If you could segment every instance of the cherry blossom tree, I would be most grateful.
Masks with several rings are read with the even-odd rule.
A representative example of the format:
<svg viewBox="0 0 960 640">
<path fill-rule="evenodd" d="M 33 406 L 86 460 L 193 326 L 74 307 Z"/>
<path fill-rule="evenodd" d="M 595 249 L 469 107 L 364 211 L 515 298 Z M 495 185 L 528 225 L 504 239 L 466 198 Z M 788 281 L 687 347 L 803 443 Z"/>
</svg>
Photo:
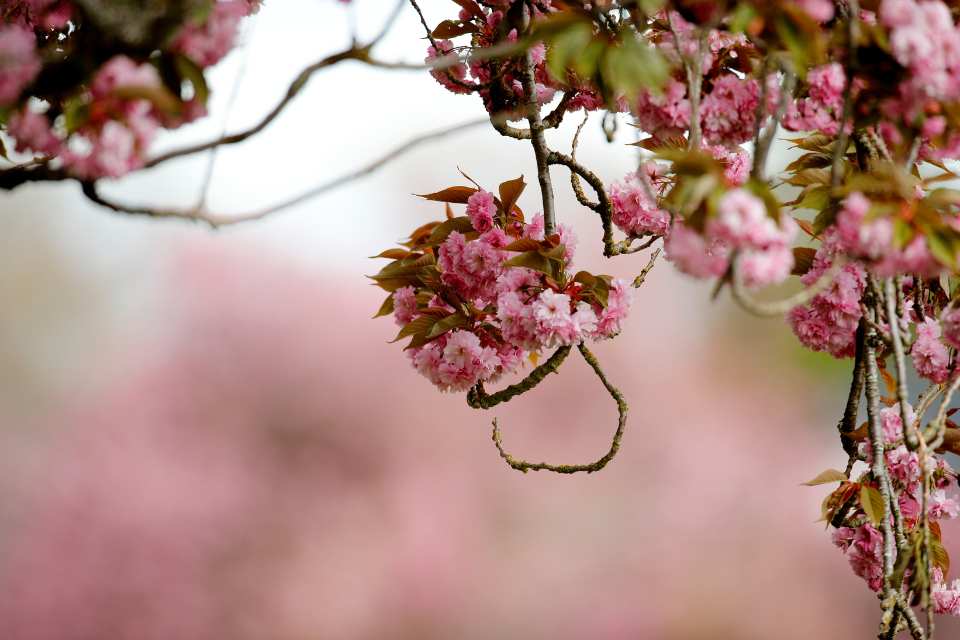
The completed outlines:
<svg viewBox="0 0 960 640">
<path fill-rule="evenodd" d="M 507 452 L 496 419 L 492 438 L 501 457 L 518 471 L 597 472 L 616 456 L 627 424 L 628 404 L 586 344 L 616 337 L 660 253 L 685 275 L 714 281 L 714 297 L 727 292 L 747 313 L 785 317 L 802 345 L 853 363 L 848 396 L 837 427 L 847 465 L 820 473 L 808 485 L 838 484 L 823 502 L 823 518 L 833 530 L 833 542 L 881 602 L 880 638 L 933 639 L 936 614 L 960 615 L 960 580 L 951 581 L 940 521 L 960 515 L 955 474 L 944 454 L 960 452 L 960 429 L 949 406 L 958 387 L 960 191 L 949 187 L 960 152 L 960 1 L 943 0 L 452 0 L 447 16 L 427 16 L 416 0 L 388 6 L 379 36 L 328 55 L 303 70 L 275 108 L 249 129 L 153 156 L 154 135 L 203 117 L 209 92 L 205 73 L 233 48 L 240 23 L 261 8 L 258 0 L 154 0 L 144 3 L 87 0 L 9 0 L 0 7 L 0 124 L 17 162 L 0 170 L 0 188 L 10 190 L 28 182 L 75 181 L 91 201 L 119 213 L 198 220 L 217 226 L 266 216 L 378 169 L 412 147 L 478 124 L 469 123 L 409 140 L 369 165 L 261 210 L 228 216 L 205 210 L 118 203 L 101 194 L 100 182 L 242 141 L 265 132 L 315 74 L 343 62 L 430 73 L 443 90 L 481 101 L 493 134 L 517 140 L 536 160 L 541 211 L 529 216 L 517 205 L 526 180 L 508 175 L 493 185 L 416 185 L 421 197 L 444 206 L 443 218 L 417 227 L 405 242 L 376 256 L 390 261 L 371 279 L 388 294 L 377 315 L 394 317 L 413 368 L 441 391 L 463 393 L 472 408 L 488 410 L 530 391 L 559 369 L 575 347 L 617 406 L 619 417 L 609 450 L 595 461 L 581 464 L 533 463 Z M 556 209 L 553 167 L 566 171 L 577 202 L 600 220 L 603 255 L 620 260 L 648 251 L 633 282 L 573 269 L 577 240 Z M 576 158 L 580 134 L 592 112 L 599 112 L 609 141 L 624 120 L 636 128 L 639 162 L 622 176 L 600 176 Z M 426 33 L 424 62 L 382 60 L 375 51 L 401 11 L 415 11 Z M 551 148 L 544 133 L 582 112 L 583 119 L 567 151 Z M 770 167 L 773 143 L 785 137 L 797 152 L 789 165 Z M 795 294 L 776 300 L 759 289 L 783 287 L 793 277 Z M 908 365 L 929 385 L 919 393 L 909 388 Z M 486 388 L 509 376 L 524 376 L 497 392 Z"/>
</svg>

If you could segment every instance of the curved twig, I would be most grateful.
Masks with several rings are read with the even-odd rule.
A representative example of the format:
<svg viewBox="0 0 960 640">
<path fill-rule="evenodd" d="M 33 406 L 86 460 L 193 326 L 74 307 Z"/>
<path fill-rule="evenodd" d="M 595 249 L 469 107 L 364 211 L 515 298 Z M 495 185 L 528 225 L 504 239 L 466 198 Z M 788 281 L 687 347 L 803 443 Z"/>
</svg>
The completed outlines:
<svg viewBox="0 0 960 640">
<path fill-rule="evenodd" d="M 583 206 L 595 210 L 600 205 L 589 200 L 585 193 L 579 176 L 577 172 L 570 170 L 570 177 L 571 187 L 577 200 Z M 571 144 L 571 153 L 570 158 L 575 161 L 581 133 L 588 120 L 590 115 L 589 111 L 585 110 L 583 119 L 577 128 Z"/>
<path fill-rule="evenodd" d="M 644 284 L 647 277 L 655 266 L 657 260 L 662 252 L 661 248 L 658 248 L 653 251 L 649 259 L 648 263 L 634 280 L 632 283 L 632 288 L 639 288 Z"/>
<path fill-rule="evenodd" d="M 579 344 L 578 348 L 584 359 L 592 368 L 616 403 L 619 415 L 618 426 L 612 440 L 610 448 L 605 455 L 592 463 L 575 465 L 540 463 L 533 463 L 516 458 L 503 449 L 502 438 L 497 419 L 493 419 L 493 427 L 492 438 L 501 457 L 512 469 L 526 473 L 530 471 L 548 471 L 560 474 L 593 473 L 601 470 L 615 457 L 619 450 L 627 419 L 628 406 L 621 392 L 610 383 L 595 357 L 584 344 Z"/>
<path fill-rule="evenodd" d="M 172 209 L 117 203 L 99 194 L 97 182 L 88 182 L 82 183 L 84 195 L 94 203 L 120 213 L 158 217 L 171 217 L 207 223 L 214 227 L 224 226 L 261 219 L 269 215 L 302 203 L 373 173 L 390 162 L 423 144 L 441 139 L 456 133 L 485 124 L 486 120 L 475 120 L 418 136 L 395 148 L 388 153 L 358 169 L 318 185 L 300 194 L 278 203 L 259 210 L 229 216 L 225 215 L 213 215 L 197 209 Z"/>
<path fill-rule="evenodd" d="M 733 298 L 744 310 L 760 317 L 775 317 L 784 315 L 796 306 L 805 305 L 831 285 L 846 263 L 842 257 L 838 256 L 831 267 L 812 285 L 792 296 L 783 300 L 770 302 L 762 302 L 751 297 L 744 287 L 734 266 L 730 279 Z"/>
<path fill-rule="evenodd" d="M 377 36 L 365 45 L 354 44 L 348 49 L 329 55 L 303 69 L 289 86 L 285 95 L 260 121 L 248 129 L 232 134 L 221 136 L 217 139 L 173 150 L 150 159 L 144 165 L 144 169 L 151 168 L 170 160 L 227 145 L 237 144 L 259 133 L 272 123 L 304 88 L 315 73 L 344 61 L 351 60 L 366 63 L 373 63 L 370 57 L 371 49 L 385 37 L 395 22 L 405 2 L 401 1 L 395 7 Z"/>
<path fill-rule="evenodd" d="M 515 397 L 533 389 L 551 373 L 555 373 L 569 354 L 571 348 L 566 345 L 556 350 L 548 360 L 533 370 L 528 376 L 518 383 L 511 385 L 500 391 L 488 395 L 485 391 L 482 382 L 471 388 L 467 395 L 468 405 L 475 409 L 489 409 L 502 403 L 510 401 Z"/>
</svg>

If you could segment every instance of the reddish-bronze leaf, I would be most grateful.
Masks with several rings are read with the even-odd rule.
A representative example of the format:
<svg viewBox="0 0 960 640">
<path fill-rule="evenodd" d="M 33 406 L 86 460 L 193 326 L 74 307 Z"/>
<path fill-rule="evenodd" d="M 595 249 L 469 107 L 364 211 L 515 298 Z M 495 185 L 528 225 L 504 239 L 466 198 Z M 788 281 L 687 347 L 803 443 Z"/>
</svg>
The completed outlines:
<svg viewBox="0 0 960 640">
<path fill-rule="evenodd" d="M 470 23 L 451 20 L 444 20 L 433 30 L 432 35 L 437 38 L 441 38 L 445 39 L 452 38 L 469 33 L 477 33 L 477 27 Z"/>
<path fill-rule="evenodd" d="M 805 275 L 812 268 L 814 257 L 816 253 L 815 249 L 804 247 L 793 248 L 794 262 L 795 263 L 791 274 L 800 276 Z"/>
<path fill-rule="evenodd" d="M 515 252 L 536 251 L 542 248 L 541 243 L 531 238 L 520 238 L 503 247 L 505 251 Z"/>
<path fill-rule="evenodd" d="M 458 5 L 465 10 L 472 16 L 485 21 L 486 17 L 479 5 L 473 0 L 452 0 Z"/>
<path fill-rule="evenodd" d="M 806 220 L 799 218 L 794 217 L 794 219 L 798 226 L 806 233 L 812 238 L 816 238 L 817 236 L 812 223 Z"/>
<path fill-rule="evenodd" d="M 426 194 L 414 194 L 420 197 L 432 201 L 461 204 L 466 204 L 469 197 L 478 191 L 476 188 L 463 186 L 454 186 L 434 193 Z"/>
<path fill-rule="evenodd" d="M 499 187 L 499 193 L 502 206 L 505 213 L 509 214 L 513 208 L 525 188 L 526 184 L 522 175 L 519 178 L 502 183 Z"/>
<path fill-rule="evenodd" d="M 843 482 L 847 481 L 846 475 L 842 472 L 835 469 L 829 469 L 821 473 L 811 480 L 803 483 L 802 484 L 806 486 L 815 486 L 823 484 L 827 484 L 833 482 Z"/>
<path fill-rule="evenodd" d="M 375 256 L 372 256 L 372 258 L 388 258 L 394 260 L 400 260 L 409 256 L 410 252 L 406 250 L 397 248 L 396 248 L 386 250 Z"/>
</svg>

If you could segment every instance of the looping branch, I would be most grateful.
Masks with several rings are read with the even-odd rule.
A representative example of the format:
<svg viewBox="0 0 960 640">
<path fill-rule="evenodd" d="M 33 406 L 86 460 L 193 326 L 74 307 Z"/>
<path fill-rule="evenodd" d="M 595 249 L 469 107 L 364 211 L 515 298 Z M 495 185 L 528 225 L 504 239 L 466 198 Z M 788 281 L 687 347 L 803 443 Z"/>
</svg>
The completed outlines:
<svg viewBox="0 0 960 640">
<path fill-rule="evenodd" d="M 536 368 L 525 378 L 521 382 L 511 385 L 500 391 L 489 395 L 485 391 L 482 382 L 469 390 L 467 397 L 467 404 L 475 409 L 488 409 L 509 401 L 516 397 L 533 389 L 551 373 L 555 373 L 570 353 L 571 348 L 566 345 L 556 350 L 548 360 Z"/>
<path fill-rule="evenodd" d="M 548 471 L 560 474 L 592 473 L 602 470 L 618 453 L 625 428 L 629 408 L 621 392 L 610 383 L 596 358 L 585 345 L 581 343 L 578 348 L 584 359 L 594 371 L 618 406 L 618 425 L 609 449 L 605 455 L 592 463 L 570 465 L 566 464 L 532 463 L 525 460 L 515 458 L 503 448 L 501 433 L 497 419 L 493 420 L 492 438 L 500 455 L 512 469 L 526 473 L 530 471 Z"/>
<path fill-rule="evenodd" d="M 784 315 L 797 306 L 808 304 L 815 297 L 827 289 L 847 262 L 838 256 L 831 267 L 814 283 L 809 287 L 786 299 L 772 302 L 765 302 L 754 299 L 746 290 L 737 273 L 735 256 L 731 270 L 730 279 L 733 298 L 743 309 L 754 315 L 761 317 L 775 317 Z"/>
</svg>

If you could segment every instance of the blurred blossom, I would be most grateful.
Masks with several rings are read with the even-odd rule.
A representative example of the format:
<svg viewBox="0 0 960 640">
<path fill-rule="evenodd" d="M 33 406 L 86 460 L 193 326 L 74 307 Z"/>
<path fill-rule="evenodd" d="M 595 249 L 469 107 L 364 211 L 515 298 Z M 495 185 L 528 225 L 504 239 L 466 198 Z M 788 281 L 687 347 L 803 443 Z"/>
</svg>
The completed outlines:
<svg viewBox="0 0 960 640">
<path fill-rule="evenodd" d="M 518 474 L 504 467 L 489 442 L 487 413 L 470 411 L 459 396 L 439 397 L 393 347 L 382 325 L 367 320 L 378 294 L 349 278 L 327 277 L 254 247 L 195 240 L 177 251 L 165 273 L 161 306 L 172 323 L 146 365 L 113 381 L 96 397 L 73 397 L 67 410 L 48 419 L 60 433 L 30 477 L 19 477 L 2 491 L 20 505 L 0 550 L 0 626 L 9 640 L 154 639 L 547 637 L 562 638 L 770 638 L 860 637 L 872 630 L 872 603 L 813 521 L 820 496 L 797 483 L 823 467 L 829 429 L 795 399 L 810 391 L 802 381 L 775 378 L 733 356 L 737 346 L 718 341 L 695 357 L 692 346 L 654 374 L 633 359 L 649 338 L 643 317 L 629 320 L 619 348 L 603 351 L 610 374 L 633 400 L 632 419 L 621 457 L 600 475 L 571 478 Z M 533 457 L 585 460 L 603 450 L 615 411 L 586 368 L 572 359 L 559 376 L 502 412 L 508 446 Z M 670 306 L 666 288 L 652 285 L 646 303 Z M 100 367 L 123 372 L 130 353 Z"/>
</svg>

